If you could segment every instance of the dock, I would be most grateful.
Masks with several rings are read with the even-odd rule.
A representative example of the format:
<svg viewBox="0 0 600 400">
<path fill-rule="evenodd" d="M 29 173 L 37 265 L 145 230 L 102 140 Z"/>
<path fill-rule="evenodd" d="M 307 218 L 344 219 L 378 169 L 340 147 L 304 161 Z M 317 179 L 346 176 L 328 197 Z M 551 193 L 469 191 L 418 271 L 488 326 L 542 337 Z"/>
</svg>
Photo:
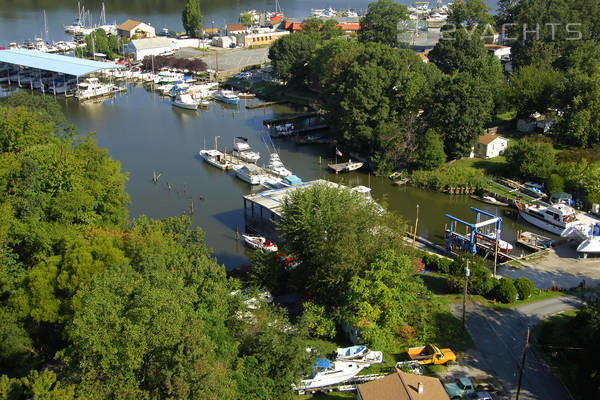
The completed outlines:
<svg viewBox="0 0 600 400">
<path fill-rule="evenodd" d="M 296 135 L 308 133 L 320 130 L 323 130 L 328 128 L 328 124 L 320 124 L 318 125 L 314 125 L 301 128 L 292 130 L 293 131 L 277 134 L 279 133 L 275 132 L 270 133 L 271 136 L 277 138 L 289 136 L 294 136 Z"/>
<path fill-rule="evenodd" d="M 301 119 L 319 116 L 319 112 L 315 111 L 311 112 L 299 114 L 284 117 L 268 119 L 263 120 L 263 125 L 265 126 L 270 125 L 274 125 L 282 123 L 290 122 L 295 121 Z"/>
<path fill-rule="evenodd" d="M 277 100 L 275 101 L 270 101 L 252 104 L 248 104 L 244 107 L 249 110 L 256 109 L 266 107 L 279 104 L 283 104 L 287 102 L 283 100 Z"/>
<path fill-rule="evenodd" d="M 344 172 L 349 172 L 354 171 L 361 168 L 364 164 L 361 162 L 357 162 L 347 161 L 349 162 L 340 163 L 328 164 L 328 168 L 337 174 L 337 173 Z"/>
</svg>

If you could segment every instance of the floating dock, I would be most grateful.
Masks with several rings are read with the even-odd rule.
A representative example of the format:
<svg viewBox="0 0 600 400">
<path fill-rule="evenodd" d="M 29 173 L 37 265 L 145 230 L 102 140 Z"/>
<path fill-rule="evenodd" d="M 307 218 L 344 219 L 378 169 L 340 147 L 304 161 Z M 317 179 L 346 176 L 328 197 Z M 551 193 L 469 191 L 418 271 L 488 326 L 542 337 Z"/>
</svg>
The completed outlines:
<svg viewBox="0 0 600 400">
<path fill-rule="evenodd" d="M 293 115 L 285 117 L 275 118 L 263 120 L 263 125 L 267 126 L 268 125 L 274 125 L 293 121 L 306 118 L 315 117 L 320 115 L 318 112 L 314 111 L 312 112 L 311 112 L 300 114 Z"/>
</svg>

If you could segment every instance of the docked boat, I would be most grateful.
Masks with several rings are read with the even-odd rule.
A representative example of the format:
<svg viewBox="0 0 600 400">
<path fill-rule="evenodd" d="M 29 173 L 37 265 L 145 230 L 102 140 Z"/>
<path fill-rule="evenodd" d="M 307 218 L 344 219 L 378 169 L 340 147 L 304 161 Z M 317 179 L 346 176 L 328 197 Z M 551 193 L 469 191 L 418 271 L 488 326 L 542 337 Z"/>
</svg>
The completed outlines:
<svg viewBox="0 0 600 400">
<path fill-rule="evenodd" d="M 77 84 L 77 89 L 76 98 L 81 100 L 110 94 L 114 92 L 114 85 L 101 83 L 97 78 L 87 78 L 84 82 Z"/>
<path fill-rule="evenodd" d="M 477 243 L 480 243 L 487 246 L 495 246 L 496 242 L 496 236 L 494 232 L 488 233 L 484 235 L 480 234 L 476 234 L 476 239 Z M 498 251 L 505 254 L 509 254 L 513 249 L 513 245 L 509 243 L 502 239 L 498 239 Z"/>
<path fill-rule="evenodd" d="M 236 104 L 236 106 L 239 102 L 239 98 L 233 91 L 229 90 L 220 90 L 214 96 L 216 100 L 229 104 Z"/>
<path fill-rule="evenodd" d="M 568 237 L 583 240 L 577 247 L 577 251 L 581 253 L 585 253 L 600 254 L 600 222 L 597 223 L 581 224 L 573 226 L 563 232 L 563 237 Z"/>
<path fill-rule="evenodd" d="M 242 237 L 246 245 L 254 249 L 258 249 L 273 252 L 278 252 L 278 247 L 274 243 L 262 236 L 256 236 L 243 234 Z"/>
<path fill-rule="evenodd" d="M 560 236 L 565 232 L 565 230 L 580 223 L 577 219 L 576 211 L 571 207 L 564 204 L 547 205 L 539 205 L 541 204 L 531 205 L 518 201 L 517 200 L 516 205 L 519 211 L 519 215 L 526 221 L 540 228 Z"/>
<path fill-rule="evenodd" d="M 260 153 L 251 150 L 251 146 L 248 143 L 248 138 L 240 136 L 234 138 L 233 151 L 232 153 L 234 157 L 238 158 L 244 161 L 252 163 L 256 163 L 260 157 Z"/>
<path fill-rule="evenodd" d="M 222 170 L 227 170 L 232 169 L 232 163 L 226 160 L 226 158 L 223 153 L 215 149 L 204 149 L 199 152 L 199 154 L 203 159 L 205 161 L 211 165 Z"/>
<path fill-rule="evenodd" d="M 254 98 L 256 95 L 254 93 L 248 92 L 241 92 L 236 95 L 240 98 Z"/>
<path fill-rule="evenodd" d="M 480 201 L 487 204 L 505 207 L 509 206 L 509 204 L 504 202 L 502 202 L 491 196 L 483 196 L 483 197 L 475 195 L 474 195 L 469 196 L 473 199 Z"/>
<path fill-rule="evenodd" d="M 321 358 L 317 360 L 313 373 L 310 378 L 303 379 L 299 385 L 295 387 L 298 390 L 307 390 L 319 388 L 345 382 L 353 378 L 368 365 L 351 361 L 338 361 L 332 362 L 327 359 Z"/>
<path fill-rule="evenodd" d="M 253 164 L 247 164 L 241 168 L 235 169 L 235 173 L 238 178 L 252 185 L 260 185 L 262 181 L 269 177 L 265 175 L 263 170 L 259 167 Z"/>
<path fill-rule="evenodd" d="M 191 110 L 197 110 L 199 103 L 195 100 L 188 94 L 183 93 L 179 93 L 172 101 L 172 105 L 181 108 Z"/>
<path fill-rule="evenodd" d="M 285 168 L 284 164 L 281 161 L 278 153 L 271 153 L 270 157 L 270 161 L 266 169 L 273 174 L 279 177 L 283 178 L 292 175 L 291 171 Z"/>
<path fill-rule="evenodd" d="M 516 241 L 520 245 L 527 248 L 535 251 L 544 250 L 549 248 L 553 246 L 554 240 L 544 236 L 531 232 L 518 232 Z"/>
</svg>

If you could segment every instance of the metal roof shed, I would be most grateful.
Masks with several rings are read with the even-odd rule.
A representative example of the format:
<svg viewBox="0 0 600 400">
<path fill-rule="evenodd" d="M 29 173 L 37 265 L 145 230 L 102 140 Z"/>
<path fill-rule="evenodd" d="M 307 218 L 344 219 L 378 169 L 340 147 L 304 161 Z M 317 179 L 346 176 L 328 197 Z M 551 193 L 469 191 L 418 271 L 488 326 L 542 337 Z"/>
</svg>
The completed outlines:
<svg viewBox="0 0 600 400">
<path fill-rule="evenodd" d="M 22 49 L 11 49 L 7 50 L 0 50 L 0 62 L 64 74 L 78 77 L 92 73 L 100 70 L 109 69 L 121 69 L 125 66 L 115 64 L 84 59 L 61 55 L 51 54 L 38 51 Z"/>
</svg>

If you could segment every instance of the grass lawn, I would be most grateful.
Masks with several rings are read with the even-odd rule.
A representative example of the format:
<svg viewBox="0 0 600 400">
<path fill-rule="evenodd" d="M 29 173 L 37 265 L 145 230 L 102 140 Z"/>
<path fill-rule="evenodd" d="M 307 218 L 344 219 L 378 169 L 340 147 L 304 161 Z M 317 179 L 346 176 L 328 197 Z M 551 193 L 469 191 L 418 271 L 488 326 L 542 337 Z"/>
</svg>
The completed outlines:
<svg viewBox="0 0 600 400">
<path fill-rule="evenodd" d="M 472 168 L 485 170 L 484 171 L 486 175 L 500 175 L 504 172 L 507 167 L 506 159 L 503 155 L 489 159 L 471 158 L 465 158 L 457 161 L 452 165 L 462 168 Z"/>
</svg>

